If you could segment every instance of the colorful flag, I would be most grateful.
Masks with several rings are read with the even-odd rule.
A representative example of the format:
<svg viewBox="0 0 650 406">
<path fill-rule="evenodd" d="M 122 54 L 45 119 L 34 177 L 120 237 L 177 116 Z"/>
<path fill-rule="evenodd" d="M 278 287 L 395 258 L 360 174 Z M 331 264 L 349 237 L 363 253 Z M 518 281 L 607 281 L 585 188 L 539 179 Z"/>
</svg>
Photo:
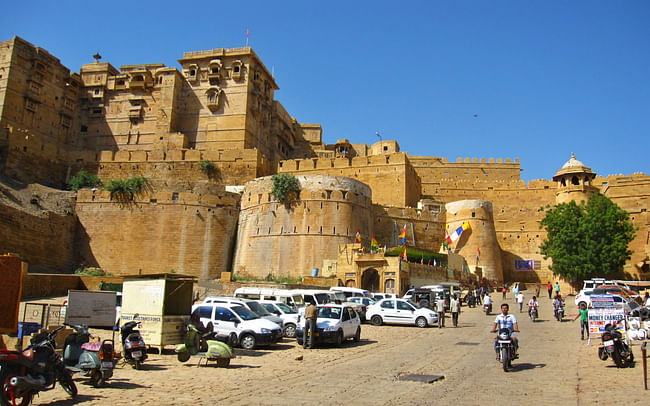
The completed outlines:
<svg viewBox="0 0 650 406">
<path fill-rule="evenodd" d="M 371 237 L 371 252 L 377 252 L 379 246 L 377 241 L 374 236 L 374 232 Z"/>
<path fill-rule="evenodd" d="M 457 241 L 460 237 L 463 231 L 470 229 L 470 226 L 468 222 L 464 222 L 461 226 L 456 229 L 450 236 L 451 242 L 453 242 Z"/>
<path fill-rule="evenodd" d="M 477 248 L 476 264 L 478 267 L 479 262 L 480 252 L 480 248 Z"/>
<path fill-rule="evenodd" d="M 398 239 L 399 237 L 402 241 L 401 240 L 401 245 L 405 245 L 406 235 L 407 225 L 405 224 L 401 233 L 399 234 Z"/>
<path fill-rule="evenodd" d="M 360 229 L 358 229 L 356 233 L 355 239 L 355 243 L 361 243 L 361 238 Z"/>
<path fill-rule="evenodd" d="M 408 259 L 407 254 L 406 246 L 404 244 L 403 259 L 406 260 Z"/>
</svg>

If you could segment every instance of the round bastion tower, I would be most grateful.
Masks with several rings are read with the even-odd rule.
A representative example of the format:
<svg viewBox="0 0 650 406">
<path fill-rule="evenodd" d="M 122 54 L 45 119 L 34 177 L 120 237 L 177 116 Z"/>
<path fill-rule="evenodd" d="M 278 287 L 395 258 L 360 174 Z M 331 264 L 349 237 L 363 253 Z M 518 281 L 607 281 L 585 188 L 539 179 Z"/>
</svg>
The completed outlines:
<svg viewBox="0 0 650 406">
<path fill-rule="evenodd" d="M 469 224 L 469 229 L 463 231 L 459 239 L 450 245 L 450 250 L 464 257 L 471 272 L 491 280 L 503 281 L 503 271 L 501 257 L 501 250 L 497 240 L 493 217 L 493 208 L 491 202 L 479 200 L 463 200 L 445 204 L 448 229 L 449 234 L 460 227 L 466 222 Z"/>
<path fill-rule="evenodd" d="M 311 275 L 314 268 L 322 269 L 324 260 L 337 260 L 339 245 L 354 242 L 358 229 L 363 240 L 369 245 L 372 222 L 371 204 L 372 200 L 371 189 L 365 184 L 350 178 L 324 175 L 297 176 L 301 189 L 296 200 L 288 205 L 278 201 L 271 193 L 273 186 L 272 177 L 258 178 L 247 183 L 242 194 L 237 236 L 232 270 L 233 274 L 258 279 L 268 278 L 271 274 L 274 278 L 285 277 L 297 278 Z"/>
</svg>

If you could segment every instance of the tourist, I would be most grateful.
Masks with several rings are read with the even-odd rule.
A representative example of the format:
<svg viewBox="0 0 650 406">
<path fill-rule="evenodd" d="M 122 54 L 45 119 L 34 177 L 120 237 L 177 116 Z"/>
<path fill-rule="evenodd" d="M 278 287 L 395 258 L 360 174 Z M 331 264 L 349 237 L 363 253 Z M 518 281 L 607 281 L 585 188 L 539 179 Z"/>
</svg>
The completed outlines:
<svg viewBox="0 0 650 406">
<path fill-rule="evenodd" d="M 452 316 L 452 320 L 454 327 L 458 327 L 458 319 L 460 311 L 460 302 L 456 295 L 453 295 L 450 302 L 450 309 Z"/>
<path fill-rule="evenodd" d="M 445 316 L 445 302 L 444 295 L 442 295 L 437 299 L 436 304 L 436 309 L 438 316 L 438 327 L 440 328 L 444 328 Z"/>
<path fill-rule="evenodd" d="M 313 301 L 312 300 L 305 310 L 305 327 L 303 331 L 303 348 L 307 348 L 307 341 L 309 338 L 309 348 L 314 349 L 316 327 L 316 323 L 318 314 L 318 310 Z"/>
<path fill-rule="evenodd" d="M 558 296 L 559 296 L 560 292 L 560 286 L 558 281 L 556 281 L 555 286 L 555 295 Z"/>
<path fill-rule="evenodd" d="M 519 292 L 517 296 L 517 302 L 519 306 L 519 311 L 521 314 L 524 301 L 524 294 L 521 292 Z"/>
<path fill-rule="evenodd" d="M 547 282 L 547 286 L 548 298 L 551 299 L 552 297 L 552 286 L 550 281 Z"/>
<path fill-rule="evenodd" d="M 585 304 L 581 302 L 578 315 L 575 317 L 573 321 L 574 321 L 579 318 L 581 319 L 581 340 L 585 340 L 585 330 L 587 338 L 589 338 L 588 317 L 588 311 Z"/>
</svg>

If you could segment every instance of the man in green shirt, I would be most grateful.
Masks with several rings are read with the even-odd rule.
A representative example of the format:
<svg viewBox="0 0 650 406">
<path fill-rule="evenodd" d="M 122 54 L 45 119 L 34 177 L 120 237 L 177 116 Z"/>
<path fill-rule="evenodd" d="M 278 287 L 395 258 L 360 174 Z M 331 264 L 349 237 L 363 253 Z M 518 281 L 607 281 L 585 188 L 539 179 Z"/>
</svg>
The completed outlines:
<svg viewBox="0 0 650 406">
<path fill-rule="evenodd" d="M 588 311 L 585 304 L 581 304 L 579 309 L 579 313 L 574 319 L 574 321 L 578 319 L 579 317 L 581 320 L 581 340 L 584 340 L 585 336 L 585 330 L 586 332 L 587 338 L 589 337 L 588 322 Z"/>
</svg>

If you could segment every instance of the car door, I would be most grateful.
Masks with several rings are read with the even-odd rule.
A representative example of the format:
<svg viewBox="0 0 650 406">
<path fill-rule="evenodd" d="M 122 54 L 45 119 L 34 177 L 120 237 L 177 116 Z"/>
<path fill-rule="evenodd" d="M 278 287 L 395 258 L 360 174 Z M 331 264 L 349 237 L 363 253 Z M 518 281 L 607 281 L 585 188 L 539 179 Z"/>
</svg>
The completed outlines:
<svg viewBox="0 0 650 406">
<path fill-rule="evenodd" d="M 350 316 L 348 335 L 345 336 L 348 337 L 352 337 L 356 334 L 357 328 L 358 328 L 360 324 L 360 320 L 359 316 L 355 310 L 351 308 L 347 308 L 347 310 Z"/>
<path fill-rule="evenodd" d="M 396 304 L 395 316 L 396 320 L 395 322 L 401 324 L 413 324 L 415 320 L 414 314 L 415 308 L 405 301 L 397 301 Z"/>
<path fill-rule="evenodd" d="M 395 304 L 395 300 L 384 300 L 379 307 L 379 314 L 382 318 L 384 322 L 389 323 L 394 323 L 396 319 Z"/>
<path fill-rule="evenodd" d="M 212 322 L 214 326 L 214 318 L 213 314 L 214 306 L 210 305 L 202 305 L 193 311 L 196 313 L 197 311 L 201 322 L 206 327 L 208 323 Z"/>
<path fill-rule="evenodd" d="M 239 329 L 238 327 L 241 321 L 230 309 L 219 306 L 215 307 L 214 317 L 215 331 L 220 334 L 229 335 L 234 332 L 239 337 Z"/>
</svg>

